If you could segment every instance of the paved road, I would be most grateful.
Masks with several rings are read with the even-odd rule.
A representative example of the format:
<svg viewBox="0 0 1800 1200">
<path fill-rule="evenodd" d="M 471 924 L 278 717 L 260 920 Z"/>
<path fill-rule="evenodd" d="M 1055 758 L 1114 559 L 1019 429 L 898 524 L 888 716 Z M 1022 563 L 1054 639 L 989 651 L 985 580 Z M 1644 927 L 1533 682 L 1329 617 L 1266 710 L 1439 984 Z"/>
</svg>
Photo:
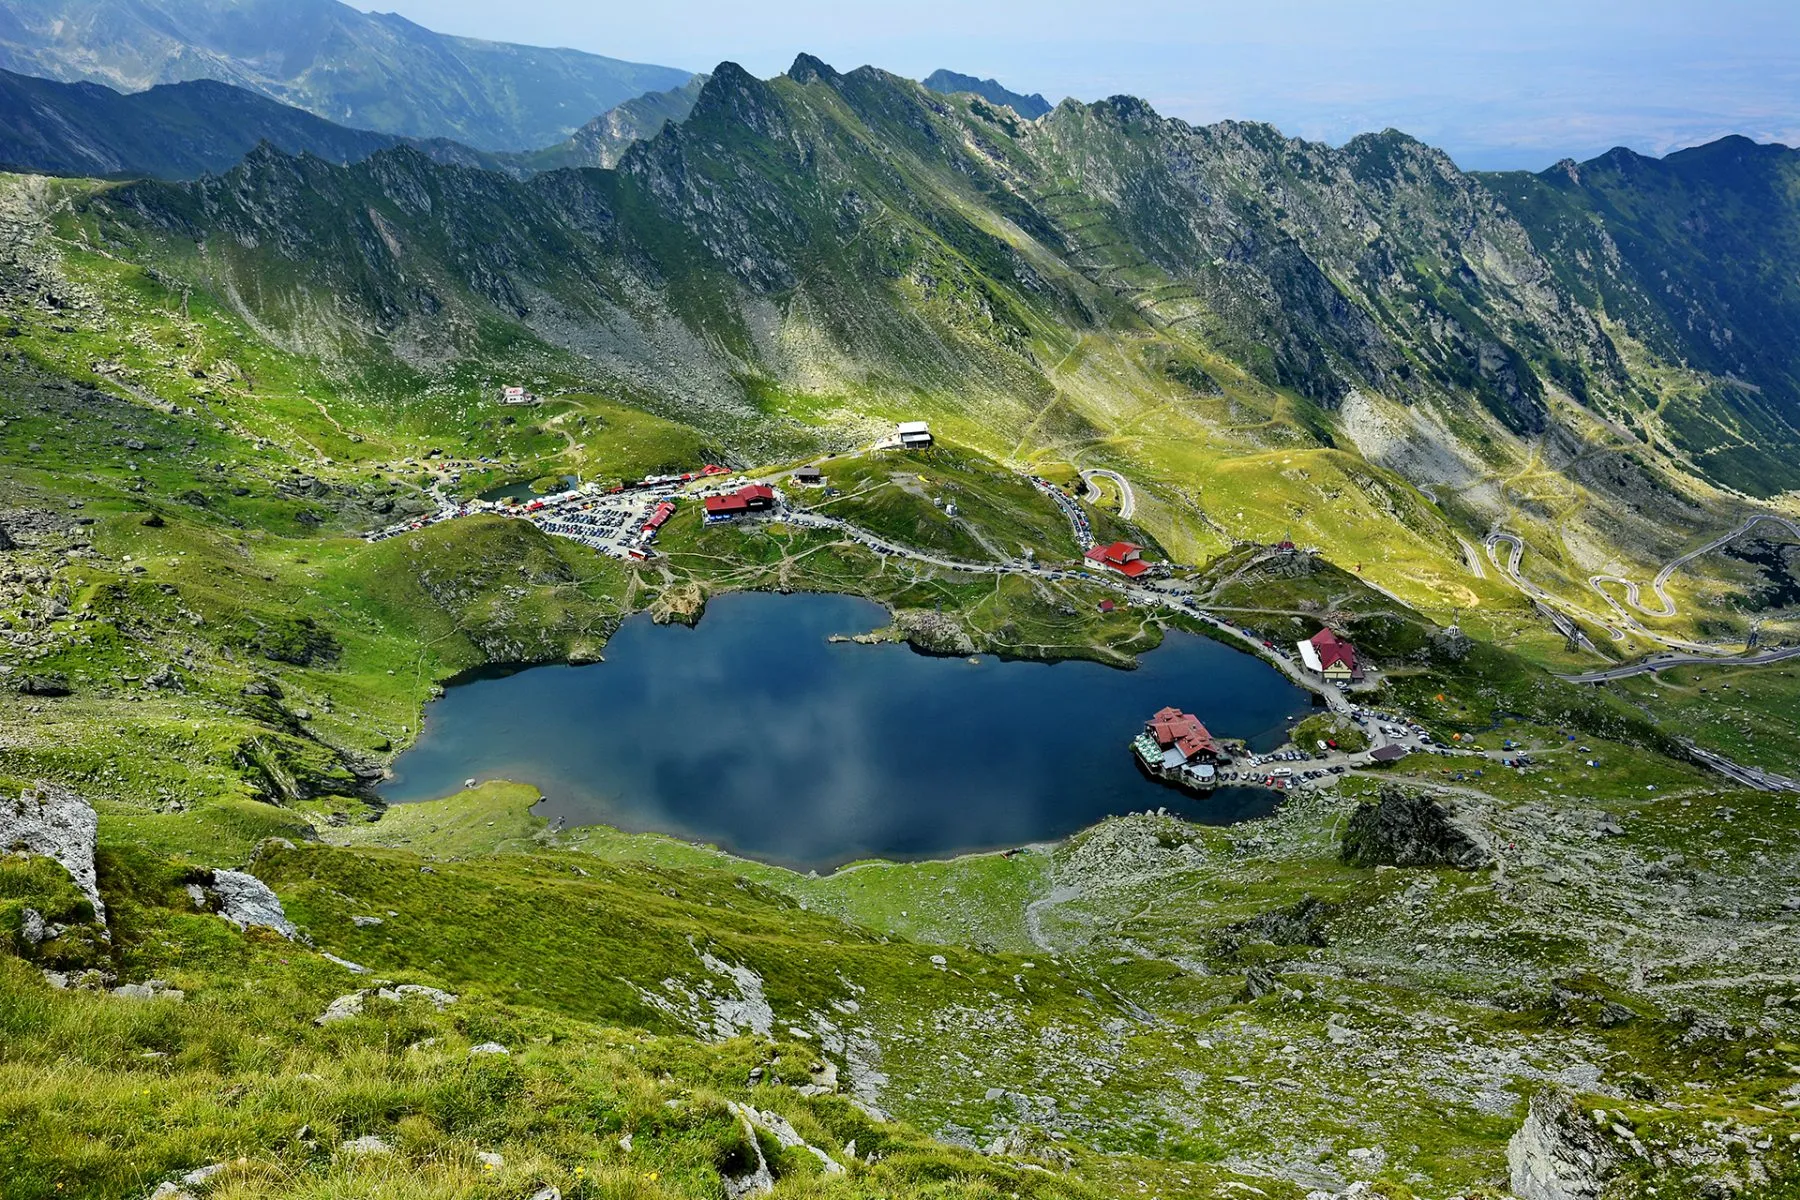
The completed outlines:
<svg viewBox="0 0 1800 1200">
<path fill-rule="evenodd" d="M 1597 683 L 1627 678 L 1682 665 L 1738 666 L 1757 666 L 1800 658 L 1800 646 L 1792 646 L 1736 657 L 1722 657 L 1714 655 L 1663 653 L 1635 663 L 1586 673 L 1560 676 L 1570 682 L 1585 683 Z"/>
<path fill-rule="evenodd" d="M 1485 571 L 1480 553 L 1472 543 L 1458 535 L 1458 540 L 1464 552 L 1466 562 L 1471 572 L 1476 579 L 1485 579 Z"/>
<path fill-rule="evenodd" d="M 1204 624 L 1231 641 L 1243 644 L 1253 653 L 1271 663 L 1296 684 L 1322 696 L 1329 710 L 1356 723 L 1369 734 L 1372 748 L 1395 740 L 1382 733 L 1377 725 L 1355 716 L 1356 702 L 1343 691 L 1311 676 L 1291 654 L 1264 646 L 1261 638 L 1197 607 L 1188 595 L 1178 595 L 1086 572 L 1088 582 L 1113 590 L 1135 605 L 1176 611 Z M 1075 573 L 1071 570 L 1015 559 L 981 563 L 942 557 L 890 542 L 846 521 L 819 513 L 788 510 L 772 517 L 787 523 L 835 531 L 886 555 L 948 570 L 982 574 L 1015 574 L 1053 581 Z"/>
<path fill-rule="evenodd" d="M 1800 793 L 1800 781 L 1758 768 L 1744 766 L 1688 741 L 1683 741 L 1682 745 L 1694 758 L 1736 782 L 1757 790 L 1769 792 L 1783 791 Z"/>
<path fill-rule="evenodd" d="M 1608 606 L 1618 621 L 1617 625 L 1588 609 L 1575 609 L 1607 628 L 1614 640 L 1623 641 L 1628 631 L 1648 640 L 1701 656 L 1722 657 L 1732 653 L 1728 649 L 1657 633 L 1646 628 L 1626 605 L 1647 616 L 1666 618 L 1675 616 L 1678 610 L 1664 588 L 1669 578 L 1684 565 L 1715 550 L 1765 520 L 1779 524 L 1800 535 L 1800 526 L 1784 517 L 1761 514 L 1748 519 L 1737 528 L 1665 564 L 1651 585 L 1663 607 L 1659 610 L 1649 608 L 1641 602 L 1640 585 L 1622 577 L 1600 574 L 1588 577 L 1587 584 Z M 1484 543 L 1490 558 L 1509 580 L 1527 596 L 1547 607 L 1552 596 L 1523 576 L 1519 568 L 1526 544 L 1516 535 L 1504 532 L 1489 533 Z M 1622 604 L 1605 588 L 1608 583 L 1617 583 L 1626 589 L 1626 604 Z M 1551 619 L 1567 635 L 1563 617 L 1552 610 Z M 1502 543 L 1509 547 L 1508 559 L 1503 565 L 1497 552 Z"/>
<path fill-rule="evenodd" d="M 1120 518 L 1128 520 L 1134 516 L 1136 500 L 1133 488 L 1124 476 L 1115 471 L 1103 469 L 1088 469 L 1080 472 L 1083 479 L 1088 481 L 1091 493 L 1090 499 L 1098 498 L 1098 490 L 1093 487 L 1092 481 L 1095 477 L 1108 479 L 1119 488 L 1121 496 Z"/>
<path fill-rule="evenodd" d="M 1667 563 L 1652 581 L 1651 587 L 1661 607 L 1653 610 L 1642 603 L 1638 583 L 1610 575 L 1596 575 L 1589 578 L 1589 584 L 1617 608 L 1617 604 L 1601 584 L 1616 583 L 1626 587 L 1626 603 L 1647 616 L 1669 618 L 1677 615 L 1677 606 L 1666 590 L 1666 584 L 1675 572 L 1690 562 L 1722 547 L 1761 523 L 1767 522 L 1781 526 L 1800 538 L 1800 525 L 1788 518 L 1767 514 L 1759 514 L 1749 518 L 1733 530 Z"/>
</svg>

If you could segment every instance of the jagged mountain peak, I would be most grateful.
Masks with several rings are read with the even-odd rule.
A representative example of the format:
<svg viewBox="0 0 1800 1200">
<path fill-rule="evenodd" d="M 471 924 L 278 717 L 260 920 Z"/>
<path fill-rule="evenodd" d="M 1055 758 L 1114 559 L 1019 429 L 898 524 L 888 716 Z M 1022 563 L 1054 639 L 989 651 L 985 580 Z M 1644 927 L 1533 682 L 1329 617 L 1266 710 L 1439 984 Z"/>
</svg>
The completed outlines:
<svg viewBox="0 0 1800 1200">
<path fill-rule="evenodd" d="M 831 82 L 841 78 L 838 72 L 820 59 L 808 53 L 800 52 L 786 73 L 788 77 L 798 83 L 804 84 L 818 81 Z"/>
<path fill-rule="evenodd" d="M 696 124 L 719 120 L 745 125 L 772 136 L 771 123 L 779 118 L 780 101 L 768 83 L 756 77 L 735 62 L 725 61 L 716 66 L 697 97 L 689 120 Z"/>
<path fill-rule="evenodd" d="M 1053 106 L 1040 94 L 1024 95 L 1006 88 L 993 78 L 984 79 L 940 68 L 922 82 L 926 89 L 942 93 L 969 93 L 977 95 L 990 102 L 1010 107 L 1019 115 L 1029 120 L 1034 120 L 1051 112 Z"/>
</svg>

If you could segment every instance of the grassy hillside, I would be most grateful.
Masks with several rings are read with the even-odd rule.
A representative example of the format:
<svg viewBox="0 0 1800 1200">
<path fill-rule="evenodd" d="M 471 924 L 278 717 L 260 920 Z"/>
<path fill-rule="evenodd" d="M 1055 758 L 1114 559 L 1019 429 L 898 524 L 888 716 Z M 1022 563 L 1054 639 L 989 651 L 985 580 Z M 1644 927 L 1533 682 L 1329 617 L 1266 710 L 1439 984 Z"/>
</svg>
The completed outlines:
<svg viewBox="0 0 1800 1200">
<path fill-rule="evenodd" d="M 136 1197 L 208 1165 L 191 1196 L 594 1197 L 1016 1197 L 1505 1195 L 1509 1144 L 1550 1105 L 1594 1195 L 1793 1196 L 1799 833 L 1792 804 L 1686 762 L 1681 737 L 1776 768 L 1797 734 L 1783 668 L 1714 665 L 1597 689 L 1554 676 L 1704 637 L 1724 651 L 1794 635 L 1792 539 L 1767 522 L 1671 569 L 1672 616 L 1651 613 L 1658 569 L 1744 523 L 1752 480 L 1656 425 L 1721 382 L 1552 268 L 1533 225 L 1430 149 L 1389 134 L 1329 150 L 1241 124 L 1194 130 L 1124 98 L 1022 121 L 982 100 L 803 58 L 773 82 L 721 66 L 684 121 L 627 150 L 617 167 L 511 180 L 396 150 L 347 167 L 262 150 L 227 177 L 190 185 L 0 178 L 0 820 L 22 820 L 36 781 L 74 790 L 97 814 L 102 937 L 90 898 L 42 855 L 0 857 L 0 1143 L 10 1195 Z M 544 827 L 530 789 L 502 781 L 385 813 L 371 791 L 439 689 L 482 667 L 594 659 L 622 620 L 693 621 L 725 589 L 843 591 L 889 607 L 893 636 L 935 651 L 1131 663 L 1172 628 L 1225 632 L 1095 581 L 934 561 L 1070 563 L 1080 549 L 1065 513 L 1028 475 L 1077 491 L 1088 469 L 1116 471 L 1083 506 L 1096 535 L 1145 543 L 1199 608 L 1278 646 L 1328 625 L 1350 634 L 1379 676 L 1369 697 L 1469 754 L 1417 755 L 1289 794 L 1274 817 L 1221 829 L 1140 813 L 1025 852 L 802 875 L 661 836 Z M 504 515 L 461 517 L 373 543 L 362 536 L 499 484 L 626 480 L 712 462 L 768 479 L 816 461 L 828 487 L 784 489 L 846 530 L 780 517 L 709 526 L 686 497 L 645 563 L 618 561 Z M 219 919 L 230 868 L 271 887 L 297 937 Z M 938 446 L 918 455 L 869 449 L 900 419 L 930 419 Z M 912 552 L 876 554 L 858 528 Z M 543 403 L 501 407 L 512 383 Z"/>
</svg>

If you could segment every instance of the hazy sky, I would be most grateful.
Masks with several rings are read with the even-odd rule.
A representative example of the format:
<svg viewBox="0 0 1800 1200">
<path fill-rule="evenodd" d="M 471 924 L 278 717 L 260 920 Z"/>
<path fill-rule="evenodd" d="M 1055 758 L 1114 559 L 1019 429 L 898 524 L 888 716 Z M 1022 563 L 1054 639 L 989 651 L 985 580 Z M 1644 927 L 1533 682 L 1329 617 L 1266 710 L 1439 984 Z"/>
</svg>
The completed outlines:
<svg viewBox="0 0 1800 1200">
<path fill-rule="evenodd" d="M 702 71 L 727 58 L 764 77 L 778 74 L 804 49 L 845 70 L 868 62 L 916 78 L 942 67 L 999 79 L 1014 90 L 1091 99 L 1122 92 L 1142 96 L 1163 113 L 1198 122 L 1230 117 L 1270 120 L 1289 133 L 1338 143 L 1356 132 L 1394 126 L 1446 148 L 1467 168 L 1542 167 L 1565 155 L 1588 157 L 1620 143 L 1655 154 L 1732 132 L 1800 145 L 1800 0 L 1185 0 L 888 0 L 878 5 L 845 0 L 666 0 L 633 4 L 569 0 L 357 0 L 359 7 L 394 11 L 445 32 L 585 50 Z"/>
</svg>

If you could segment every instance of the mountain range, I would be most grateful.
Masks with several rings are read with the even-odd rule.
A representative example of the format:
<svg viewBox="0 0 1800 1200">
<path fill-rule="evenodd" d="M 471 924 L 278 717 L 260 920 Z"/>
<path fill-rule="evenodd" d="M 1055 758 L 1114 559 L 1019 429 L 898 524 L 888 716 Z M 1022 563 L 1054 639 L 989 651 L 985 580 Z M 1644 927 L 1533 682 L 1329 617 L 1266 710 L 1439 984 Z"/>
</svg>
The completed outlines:
<svg viewBox="0 0 1800 1200">
<path fill-rule="evenodd" d="M 338 123 L 413 138 L 449 138 L 489 151 L 528 151 L 562 141 L 593 117 L 647 91 L 680 87 L 690 77 L 687 71 L 623 61 L 572 50 L 531 47 L 441 35 L 392 14 L 366 14 L 334 0 L 0 0 L 0 68 L 61 80 L 98 82 L 131 92 L 166 83 L 211 79 L 238 85 Z"/>
<path fill-rule="evenodd" d="M 1791 1113 L 1800 1025 L 1800 811 L 1792 802 L 1800 621 L 1799 152 L 1730 138 L 1654 160 L 1623 150 L 1538 173 L 1476 174 L 1394 129 L 1324 146 L 1248 121 L 1191 126 L 1128 96 L 1044 106 L 963 76 L 949 90 L 803 55 L 770 80 L 734 64 L 541 127 L 527 150 L 342 126 L 228 82 L 196 80 L 123 93 L 89 82 L 0 75 L 0 488 L 0 1152 L 7 1200 L 364 1196 L 1114 1200 L 1168 1197 L 1792 1200 L 1800 1159 Z M 726 672 L 703 621 L 802 610 L 808 591 L 872 602 L 891 615 L 796 626 L 818 654 L 903 667 L 909 642 L 982 713 L 954 724 L 965 754 L 1042 753 L 1048 703 L 1109 746 L 1132 788 L 942 776 L 970 817 L 1038 811 L 1060 789 L 1118 811 L 1079 833 L 977 834 L 954 860 L 888 863 L 839 803 L 869 786 L 869 745 L 934 756 L 946 709 L 905 725 L 818 697 L 809 668 L 772 641 Z M 610 690 L 680 767 L 651 834 L 587 823 L 558 751 L 598 720 L 564 685 Z M 681 813 L 727 771 L 770 800 L 754 846 L 839 838 L 845 869 L 809 875 L 699 844 Z M 330 6 L 69 0 L 67 12 L 133 17 L 126 43 L 211 11 L 245 54 Z M 1207 705 L 1224 786 L 1203 796 L 1141 780 L 1157 703 Z M 395 72 L 370 93 L 444 115 L 442 75 Z M 1353 645 L 1359 683 L 1305 665 L 1325 629 Z M 649 688 L 619 687 L 643 634 L 675 647 Z M 690 730 L 725 722 L 743 749 L 706 753 Z M 1144 709 L 1111 686 L 1143 656 Z M 353 38 L 314 64 L 373 63 Z M 920 419 L 935 442 L 900 446 L 896 424 Z M 501 672 L 507 689 L 434 698 Z M 1029 693 L 1053 669 L 1076 698 Z M 485 693 L 477 724 L 445 719 Z"/>
<path fill-rule="evenodd" d="M 429 344 L 445 362 L 479 352 L 469 338 L 498 319 L 605 379 L 702 412 L 737 410 L 763 386 L 890 406 L 923 387 L 978 420 L 1080 438 L 1106 427 L 1115 384 L 1064 374 L 1056 364 L 1092 333 L 1128 346 L 1132 369 L 1191 404 L 1237 378 L 1272 405 L 1285 392 L 1322 411 L 1357 410 L 1370 396 L 1448 414 L 1447 430 L 1476 412 L 1511 439 L 1541 436 L 1564 397 L 1716 484 L 1767 495 L 1800 481 L 1790 453 L 1800 413 L 1791 367 L 1773 350 L 1800 310 L 1783 277 L 1796 217 L 1776 201 L 1797 171 L 1794 151 L 1730 142 L 1658 162 L 1623 153 L 1535 176 L 1468 176 L 1441 153 L 1392 130 L 1331 149 L 1245 122 L 1193 128 L 1128 97 L 1060 107 L 1034 124 L 972 96 L 945 96 L 871 67 L 843 74 L 806 55 L 773 82 L 721 63 L 685 120 L 629 147 L 609 174 L 545 174 L 526 183 L 443 165 L 404 147 L 348 167 L 260 152 L 219 182 L 133 185 L 96 197 L 93 208 L 143 237 L 205 242 L 205 258 L 185 265 L 212 287 L 263 297 L 257 319 L 280 329 L 285 311 L 327 311 L 378 354 L 382 345 Z M 1466 431 L 1448 436 L 1422 484 L 1457 485 L 1502 450 Z M 1625 343 L 1694 373 L 1660 393 L 1628 365 Z M 1660 272 L 1718 259 L 1703 295 L 1657 286 Z M 1365 448 L 1400 461 L 1402 447 Z"/>
</svg>

